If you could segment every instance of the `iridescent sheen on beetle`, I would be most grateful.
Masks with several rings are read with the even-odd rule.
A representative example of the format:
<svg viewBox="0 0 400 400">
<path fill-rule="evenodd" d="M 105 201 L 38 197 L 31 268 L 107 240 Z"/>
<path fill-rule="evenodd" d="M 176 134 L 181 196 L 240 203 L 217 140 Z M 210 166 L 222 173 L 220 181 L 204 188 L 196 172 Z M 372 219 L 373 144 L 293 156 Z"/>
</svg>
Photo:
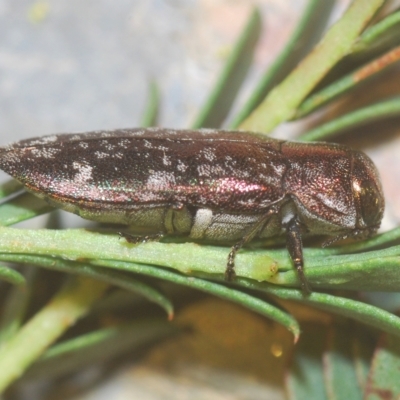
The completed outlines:
<svg viewBox="0 0 400 400">
<path fill-rule="evenodd" d="M 184 235 L 194 240 L 229 241 L 234 244 L 228 256 L 226 278 L 234 279 L 234 255 L 244 244 L 255 238 L 265 238 L 282 234 L 286 235 L 287 248 L 298 272 L 303 291 L 309 292 L 310 288 L 303 272 L 302 235 L 329 235 L 332 241 L 347 237 L 367 237 L 375 233 L 380 225 L 384 209 L 384 198 L 378 174 L 371 160 L 363 153 L 338 144 L 290 142 L 268 138 L 260 134 L 233 131 L 211 130 L 179 130 L 156 128 L 128 129 L 71 134 L 60 134 L 24 140 L 2 148 L 0 152 L 0 168 L 25 185 L 26 189 L 57 207 L 93 221 L 123 224 L 156 233 Z"/>
</svg>

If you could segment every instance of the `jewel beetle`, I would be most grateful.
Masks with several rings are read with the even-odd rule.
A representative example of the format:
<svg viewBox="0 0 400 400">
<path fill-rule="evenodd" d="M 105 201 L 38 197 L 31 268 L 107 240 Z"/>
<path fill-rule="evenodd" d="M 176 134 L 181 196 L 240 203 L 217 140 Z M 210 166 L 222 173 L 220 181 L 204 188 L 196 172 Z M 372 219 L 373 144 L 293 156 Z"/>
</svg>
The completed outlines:
<svg viewBox="0 0 400 400">
<path fill-rule="evenodd" d="M 225 274 L 227 279 L 234 279 L 234 256 L 243 245 L 255 238 L 265 238 L 285 234 L 287 247 L 304 292 L 311 290 L 303 271 L 302 235 L 326 235 L 332 238 L 328 242 L 348 237 L 365 238 L 375 233 L 380 225 L 384 209 L 384 198 L 378 173 L 372 161 L 363 153 L 338 144 L 324 143 L 303 143 L 273 139 L 259 134 L 237 131 L 209 130 L 180 130 L 157 128 L 137 128 L 69 134 L 58 134 L 19 141 L 0 149 L 0 168 L 20 182 L 31 192 L 54 206 L 94 221 L 122 224 L 155 233 L 183 235 L 190 239 L 232 243 Z M 130 235 L 124 234 L 128 241 L 136 241 Z"/>
</svg>

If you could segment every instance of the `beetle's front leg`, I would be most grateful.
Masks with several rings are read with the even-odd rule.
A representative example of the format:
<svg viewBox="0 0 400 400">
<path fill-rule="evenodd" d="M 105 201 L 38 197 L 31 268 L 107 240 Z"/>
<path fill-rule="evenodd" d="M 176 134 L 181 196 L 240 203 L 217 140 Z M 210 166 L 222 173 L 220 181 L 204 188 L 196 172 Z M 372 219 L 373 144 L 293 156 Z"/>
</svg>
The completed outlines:
<svg viewBox="0 0 400 400">
<path fill-rule="evenodd" d="M 304 273 L 304 262 L 303 257 L 302 244 L 301 229 L 300 224 L 297 218 L 293 217 L 286 225 L 286 245 L 291 258 L 297 271 L 303 293 L 309 295 L 311 292 L 311 288 L 306 277 Z"/>
</svg>

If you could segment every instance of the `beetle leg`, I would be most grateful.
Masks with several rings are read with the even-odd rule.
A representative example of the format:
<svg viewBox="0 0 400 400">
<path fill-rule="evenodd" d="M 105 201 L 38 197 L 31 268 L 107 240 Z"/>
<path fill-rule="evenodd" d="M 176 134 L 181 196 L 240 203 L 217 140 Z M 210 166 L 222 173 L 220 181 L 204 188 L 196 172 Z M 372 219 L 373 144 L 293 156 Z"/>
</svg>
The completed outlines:
<svg viewBox="0 0 400 400">
<path fill-rule="evenodd" d="M 119 236 L 124 238 L 128 243 L 136 244 L 149 242 L 150 241 L 157 241 L 161 239 L 164 235 L 163 233 L 159 233 L 140 236 L 133 235 L 125 232 L 118 232 Z"/>
<path fill-rule="evenodd" d="M 225 278 L 227 281 L 231 281 L 235 279 L 236 275 L 234 267 L 234 262 L 236 254 L 246 243 L 252 240 L 270 217 L 278 211 L 273 206 L 268 212 L 261 217 L 251 228 L 237 243 L 233 245 L 230 252 L 228 256 L 228 260 L 225 272 Z"/>
<path fill-rule="evenodd" d="M 300 224 L 297 218 L 293 217 L 286 225 L 286 244 L 288 251 L 296 269 L 300 282 L 303 293 L 309 295 L 311 292 L 311 288 L 306 277 L 304 273 L 304 264 L 302 246 L 302 242 Z"/>
</svg>

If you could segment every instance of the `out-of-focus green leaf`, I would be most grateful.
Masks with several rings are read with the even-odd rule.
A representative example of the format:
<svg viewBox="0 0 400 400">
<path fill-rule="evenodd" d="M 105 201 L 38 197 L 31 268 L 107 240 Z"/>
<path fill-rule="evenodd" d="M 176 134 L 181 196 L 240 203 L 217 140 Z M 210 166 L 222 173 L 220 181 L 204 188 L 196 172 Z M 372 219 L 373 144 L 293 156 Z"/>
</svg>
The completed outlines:
<svg viewBox="0 0 400 400">
<path fill-rule="evenodd" d="M 0 265 L 0 279 L 8 282 L 14 285 L 16 285 L 20 286 L 25 284 L 25 278 L 20 273 L 13 269 L 5 266 L 4 265 Z"/>
<path fill-rule="evenodd" d="M 392 13 L 374 25 L 365 30 L 358 41 L 353 46 L 350 57 L 369 57 L 374 54 L 385 51 L 400 44 L 400 38 L 399 34 L 400 24 L 400 10 Z"/>
<path fill-rule="evenodd" d="M 250 66 L 252 61 L 252 57 L 257 40 L 261 31 L 261 18 L 258 10 L 254 9 L 244 30 L 234 48 L 212 92 L 192 126 L 195 129 L 204 127 L 211 128 L 219 128 L 228 114 Z"/>
<path fill-rule="evenodd" d="M 291 315 L 279 308 L 267 302 L 256 297 L 232 288 L 206 280 L 193 277 L 189 277 L 167 270 L 143 264 L 139 264 L 132 262 L 123 262 L 107 259 L 101 260 L 92 260 L 90 264 L 85 264 L 75 263 L 75 272 L 98 279 L 99 275 L 103 281 L 113 284 L 113 279 L 107 280 L 107 272 L 102 273 L 104 268 L 96 271 L 95 266 L 117 269 L 121 271 L 137 273 L 173 282 L 203 291 L 237 303 L 272 319 L 286 327 L 294 336 L 294 340 L 297 341 L 300 331 L 297 321 Z M 22 263 L 26 263 L 66 272 L 73 272 L 74 268 L 73 263 L 60 259 L 41 256 L 23 255 L 4 255 L 2 256 L 10 261 Z"/>
<path fill-rule="evenodd" d="M 157 289 L 134 278 L 118 272 L 100 269 L 86 263 L 70 261 L 63 259 L 59 260 L 46 256 L 29 258 L 29 256 L 16 255 L 17 258 L 13 257 L 8 258 L 20 263 L 27 263 L 32 261 L 28 264 L 42 266 L 57 271 L 85 276 L 131 291 L 144 297 L 149 301 L 157 304 L 165 310 L 169 319 L 172 319 L 174 310 L 171 301 L 162 293 Z"/>
<path fill-rule="evenodd" d="M 291 359 L 291 363 L 290 368 L 285 377 L 285 384 L 288 400 L 322 400 L 327 399 L 324 383 L 322 356 L 325 348 L 326 340 L 326 327 L 315 324 L 311 326 L 306 324 L 302 327 L 303 333 L 298 343 L 294 349 L 294 353 Z"/>
<path fill-rule="evenodd" d="M 151 81 L 150 83 L 148 103 L 147 103 L 145 111 L 142 118 L 141 126 L 148 127 L 155 126 L 157 122 L 159 108 L 160 96 L 158 87 L 155 81 Z"/>
<path fill-rule="evenodd" d="M 398 34 L 400 23 L 400 11 L 396 11 L 375 24 L 367 28 L 360 36 L 349 51 L 348 54 L 333 67 L 321 83 L 321 87 L 331 83 L 339 79 L 344 75 L 349 73 L 364 64 L 372 60 L 372 58 L 377 57 L 395 47 L 400 45 L 400 38 Z"/>
<path fill-rule="evenodd" d="M 241 129 L 268 133 L 280 123 L 293 117 L 296 110 L 305 98 L 338 61 L 348 54 L 358 37 L 385 1 L 381 0 L 355 0 L 350 5 L 348 9 L 340 20 L 330 28 L 319 44 L 280 85 L 273 89 L 267 97 L 253 113 L 240 125 Z"/>
<path fill-rule="evenodd" d="M 77 320 L 87 313 L 95 301 L 102 296 L 108 285 L 78 276 L 76 280 L 71 280 L 68 285 L 61 289 L 43 309 L 32 318 L 10 339 L 5 344 L 0 350 L 0 393 L 22 374 L 46 349 L 51 344 Z"/>
<path fill-rule="evenodd" d="M 361 241 L 357 241 L 350 244 L 345 245 L 341 245 L 328 248 L 319 248 L 307 249 L 310 251 L 310 255 L 319 256 L 317 255 L 347 254 L 370 250 L 376 248 L 381 248 L 386 245 L 400 244 L 400 228 L 395 228 L 391 230 L 372 237 L 368 239 Z"/>
<path fill-rule="evenodd" d="M 20 285 L 11 288 L 2 306 L 3 311 L 0 317 L 0 347 L 10 338 L 15 334 L 20 327 L 25 316 L 28 305 L 31 298 L 31 291 L 34 281 L 37 269 L 30 266 L 25 268 L 26 279 L 24 276 L 20 275 L 26 283 L 22 288 Z"/>
<path fill-rule="evenodd" d="M 373 337 L 370 331 L 365 329 L 365 327 L 359 324 L 352 323 L 353 328 L 351 337 L 351 345 L 355 369 L 358 385 L 364 391 L 367 381 L 368 374 L 370 369 L 370 365 L 375 348 L 376 342 L 375 337 Z"/>
<path fill-rule="evenodd" d="M 54 210 L 54 208 L 50 206 L 44 201 L 29 193 L 24 192 L 19 195 L 13 199 L 7 202 L 0 205 L 0 225 L 6 226 L 14 224 L 34 217 L 40 215 L 47 213 Z"/>
<path fill-rule="evenodd" d="M 299 301 L 311 305 L 316 308 L 358 321 L 362 323 L 373 327 L 377 329 L 400 337 L 400 318 L 391 313 L 366 303 L 343 297 L 324 293 L 314 292 L 306 296 L 299 290 L 276 287 L 243 279 L 239 279 L 240 284 L 245 287 L 252 289 L 265 291 L 267 293 L 272 294 L 282 299 Z"/>
<path fill-rule="evenodd" d="M 22 184 L 13 179 L 10 180 L 0 185 L 0 199 L 1 199 L 10 195 L 22 189 L 23 188 Z"/>
<path fill-rule="evenodd" d="M 362 389 L 357 383 L 357 378 L 351 345 L 352 345 L 353 327 L 349 322 L 342 322 L 344 323 L 332 325 L 329 330 L 327 338 L 327 346 L 324 355 L 324 377 L 326 389 L 329 399 L 343 399 L 362 400 Z"/>
<path fill-rule="evenodd" d="M 173 303 L 159 290 L 132 277 L 126 276 L 126 274 L 122 275 L 115 272 L 101 270 L 85 265 L 75 265 L 72 261 L 69 265 L 70 272 L 73 273 L 75 268 L 79 268 L 79 273 L 83 274 L 119 287 L 131 291 L 140 295 L 147 299 L 149 301 L 159 305 L 161 307 L 166 311 L 169 320 L 172 320 L 174 313 Z M 86 273 L 90 269 L 91 273 Z M 63 267 L 61 270 L 66 271 Z"/>
<path fill-rule="evenodd" d="M 364 66 L 327 86 L 321 90 L 307 98 L 300 106 L 293 119 L 297 119 L 305 116 L 333 100 L 339 96 L 352 90 L 359 86 L 359 84 L 363 83 L 370 78 L 380 73 L 390 66 L 399 61 L 400 57 L 400 47 L 396 47 L 387 53 L 376 59 Z"/>
<path fill-rule="evenodd" d="M 344 115 L 317 127 L 307 132 L 301 136 L 301 140 L 306 141 L 312 141 L 323 140 L 339 134 L 343 132 L 379 119 L 382 119 L 395 116 L 400 116 L 400 97 L 396 97 L 388 100 L 379 102 L 348 113 Z"/>
<path fill-rule="evenodd" d="M 393 246 L 385 249 L 366 252 L 362 253 L 341 255 L 331 255 L 308 257 L 308 252 L 306 248 L 305 253 L 305 269 L 306 275 L 310 281 L 316 284 L 316 287 L 328 289 L 330 288 L 371 291 L 398 291 L 400 287 L 400 277 L 398 273 L 400 266 L 400 246 Z M 297 282 L 297 274 L 291 266 L 289 258 L 287 258 L 288 263 L 282 263 L 278 273 L 274 278 L 274 282 L 287 286 L 294 286 Z M 284 265 L 289 267 L 286 271 Z M 281 254 L 288 257 L 286 253 Z"/>
<path fill-rule="evenodd" d="M 383 335 L 382 339 L 374 355 L 371 368 L 364 395 L 364 400 L 391 399 L 396 399 L 400 398 L 400 381 L 399 377 L 400 365 L 400 339 L 391 335 Z"/>
<path fill-rule="evenodd" d="M 43 377 L 50 378 L 59 378 L 66 374 L 74 372 L 85 367 L 107 361 L 132 351 L 140 349 L 156 340 L 160 340 L 171 335 L 179 332 L 178 328 L 170 322 L 163 320 L 157 319 L 138 320 L 132 323 L 106 328 L 86 334 L 64 342 L 57 344 L 45 352 L 41 358 L 27 371 L 26 378 L 30 379 Z"/>
<path fill-rule="evenodd" d="M 232 129 L 237 128 L 242 121 L 258 106 L 270 90 L 282 81 L 319 39 L 320 34 L 325 27 L 335 1 L 333 0 L 322 1 L 318 0 L 309 0 L 307 5 L 299 22 L 292 35 L 286 43 L 284 48 L 268 69 L 257 86 L 253 94 L 236 116 L 230 125 Z"/>
</svg>

